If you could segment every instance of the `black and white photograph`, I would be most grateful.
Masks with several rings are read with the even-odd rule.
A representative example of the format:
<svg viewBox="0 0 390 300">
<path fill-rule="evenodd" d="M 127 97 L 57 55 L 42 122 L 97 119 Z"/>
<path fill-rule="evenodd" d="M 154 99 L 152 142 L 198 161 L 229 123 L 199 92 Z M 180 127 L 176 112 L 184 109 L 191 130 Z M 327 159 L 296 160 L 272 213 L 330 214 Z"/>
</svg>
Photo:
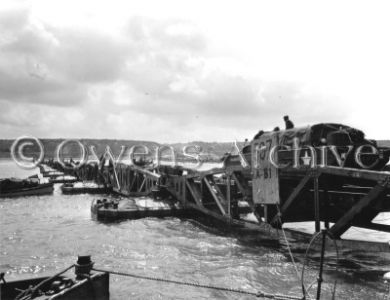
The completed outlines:
<svg viewBox="0 0 390 300">
<path fill-rule="evenodd" d="M 97 0 L 0 0 L 0 300 L 241 299 L 316 300 L 321 299 L 390 300 L 390 66 L 390 5 L 389 1 L 235 0 Z"/>
</svg>

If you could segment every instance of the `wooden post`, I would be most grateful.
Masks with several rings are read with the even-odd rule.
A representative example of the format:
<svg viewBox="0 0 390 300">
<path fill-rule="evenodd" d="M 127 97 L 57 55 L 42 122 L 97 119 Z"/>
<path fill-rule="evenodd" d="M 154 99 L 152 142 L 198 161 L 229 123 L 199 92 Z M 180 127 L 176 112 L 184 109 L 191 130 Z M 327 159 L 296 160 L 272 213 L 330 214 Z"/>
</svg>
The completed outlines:
<svg viewBox="0 0 390 300">
<path fill-rule="evenodd" d="M 132 177 L 132 181 L 130 186 L 129 191 L 130 192 L 134 191 L 133 188 L 136 182 L 137 177 L 135 171 L 132 171 L 131 173 Z"/>
<path fill-rule="evenodd" d="M 264 218 L 265 222 L 270 223 L 269 221 L 271 220 L 269 220 L 268 211 L 268 206 L 267 204 L 263 204 L 264 210 Z M 278 220 L 277 216 L 275 216 L 272 222 L 277 222 Z"/>
<path fill-rule="evenodd" d="M 327 183 L 325 179 L 324 182 L 325 182 L 324 187 L 324 200 L 323 198 L 324 204 L 324 213 L 323 213 L 325 224 L 325 228 L 328 229 L 329 229 L 329 195 L 328 190 L 329 188 Z"/>
<path fill-rule="evenodd" d="M 231 216 L 231 178 L 230 174 L 227 175 L 226 186 L 226 190 L 227 208 L 227 212 L 230 218 Z"/>
<path fill-rule="evenodd" d="M 182 180 L 181 185 L 182 183 L 182 194 L 181 199 L 182 197 L 182 203 L 185 208 L 187 205 L 187 189 L 186 184 L 186 180 L 185 176 Z"/>
<path fill-rule="evenodd" d="M 314 188 L 314 205 L 315 223 L 315 231 L 318 232 L 320 231 L 320 212 L 319 193 L 319 183 L 318 174 L 316 173 L 313 174 Z"/>
</svg>

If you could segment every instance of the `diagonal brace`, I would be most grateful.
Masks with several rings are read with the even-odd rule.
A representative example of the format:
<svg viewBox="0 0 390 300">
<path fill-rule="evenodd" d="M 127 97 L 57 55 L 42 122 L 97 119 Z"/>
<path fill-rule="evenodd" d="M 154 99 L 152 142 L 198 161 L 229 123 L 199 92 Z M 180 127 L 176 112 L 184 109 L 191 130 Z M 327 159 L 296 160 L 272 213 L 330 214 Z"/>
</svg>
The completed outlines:
<svg viewBox="0 0 390 300">
<path fill-rule="evenodd" d="M 368 194 L 364 196 L 342 217 L 332 226 L 330 230 L 331 234 L 337 238 L 338 238 L 346 231 L 352 226 L 352 222 L 355 217 L 366 207 L 372 203 L 380 197 L 387 189 L 387 185 L 382 184 L 378 184 L 372 188 Z"/>
</svg>

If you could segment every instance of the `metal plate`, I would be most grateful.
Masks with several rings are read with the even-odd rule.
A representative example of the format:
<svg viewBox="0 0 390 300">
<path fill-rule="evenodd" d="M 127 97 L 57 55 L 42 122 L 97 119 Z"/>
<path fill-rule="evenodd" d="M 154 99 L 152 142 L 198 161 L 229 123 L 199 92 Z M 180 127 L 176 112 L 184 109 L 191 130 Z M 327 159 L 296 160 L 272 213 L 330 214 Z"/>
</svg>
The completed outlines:
<svg viewBox="0 0 390 300">
<path fill-rule="evenodd" d="M 253 199 L 255 204 L 279 204 L 279 173 L 277 168 L 270 162 L 270 153 L 273 148 L 279 145 L 278 132 L 271 132 L 263 135 L 258 139 L 253 141 L 252 148 L 252 158 L 253 166 L 252 164 L 253 179 L 252 183 L 253 189 Z"/>
</svg>

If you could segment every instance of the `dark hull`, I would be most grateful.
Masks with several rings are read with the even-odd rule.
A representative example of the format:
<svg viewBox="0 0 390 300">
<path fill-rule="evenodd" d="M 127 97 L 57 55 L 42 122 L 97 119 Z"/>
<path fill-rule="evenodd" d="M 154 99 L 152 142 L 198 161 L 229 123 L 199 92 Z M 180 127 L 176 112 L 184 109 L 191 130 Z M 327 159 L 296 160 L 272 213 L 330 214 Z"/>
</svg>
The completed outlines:
<svg viewBox="0 0 390 300">
<path fill-rule="evenodd" d="M 47 300 L 51 299 L 62 300 L 80 299 L 87 300 L 109 300 L 109 273 L 95 273 L 90 276 L 90 279 L 74 280 L 72 285 L 68 287 L 63 286 L 58 292 L 49 292 L 54 281 L 64 282 L 65 277 L 61 276 L 56 278 L 53 278 L 39 288 L 44 294 L 36 299 Z M 3 300 L 13 300 L 20 294 L 20 290 L 26 290 L 31 286 L 35 286 L 45 280 L 49 279 L 49 277 L 44 277 L 40 278 L 36 278 L 9 282 L 0 284 L 1 290 L 0 298 Z"/>
<path fill-rule="evenodd" d="M 50 179 L 48 180 L 52 183 L 73 183 L 78 181 L 77 178 L 72 179 L 60 178 L 52 178 L 54 179 Z"/>
<path fill-rule="evenodd" d="M 135 200 L 130 199 L 120 200 L 118 207 L 113 207 L 113 204 L 110 202 L 106 203 L 108 204 L 98 203 L 96 199 L 91 203 L 91 209 L 92 217 L 97 220 L 109 222 L 110 221 L 117 221 L 127 219 L 137 219 L 149 217 L 155 217 L 159 218 L 168 217 L 187 217 L 191 214 L 192 210 L 186 209 L 180 206 L 168 201 L 160 201 L 154 202 L 147 206 L 141 206 L 137 204 Z"/>
<path fill-rule="evenodd" d="M 19 197 L 35 195 L 41 195 L 52 194 L 54 190 L 53 183 L 49 183 L 45 184 L 41 184 L 35 187 L 22 189 L 17 190 L 10 192 L 4 192 L 0 193 L 0 198 L 13 197 Z"/>
<path fill-rule="evenodd" d="M 106 194 L 110 192 L 110 189 L 106 187 L 70 187 L 62 186 L 61 189 L 63 194 L 81 194 L 85 193 L 92 194 Z"/>
</svg>

